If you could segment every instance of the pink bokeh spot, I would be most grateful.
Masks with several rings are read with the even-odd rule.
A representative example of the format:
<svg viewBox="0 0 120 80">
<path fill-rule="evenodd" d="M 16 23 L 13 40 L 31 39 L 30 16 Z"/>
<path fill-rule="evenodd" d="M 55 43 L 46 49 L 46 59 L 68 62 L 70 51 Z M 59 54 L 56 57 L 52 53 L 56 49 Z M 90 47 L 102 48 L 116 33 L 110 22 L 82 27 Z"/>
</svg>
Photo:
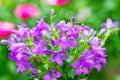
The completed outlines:
<svg viewBox="0 0 120 80">
<path fill-rule="evenodd" d="M 70 0 L 57 0 L 56 6 L 57 4 L 59 6 L 64 5 L 70 2 Z"/>
<path fill-rule="evenodd" d="M 19 5 L 15 8 L 14 13 L 16 16 L 22 20 L 25 20 L 31 17 L 34 18 L 39 16 L 39 9 L 36 5 L 32 4 L 21 4 Z"/>
<path fill-rule="evenodd" d="M 16 27 L 13 23 L 2 21 L 0 21 L 0 38 L 6 38 L 10 36 L 13 30 L 15 30 L 15 26 Z"/>
<path fill-rule="evenodd" d="M 47 3 L 51 5 L 61 6 L 69 3 L 71 1 L 69 0 L 46 0 Z"/>
</svg>

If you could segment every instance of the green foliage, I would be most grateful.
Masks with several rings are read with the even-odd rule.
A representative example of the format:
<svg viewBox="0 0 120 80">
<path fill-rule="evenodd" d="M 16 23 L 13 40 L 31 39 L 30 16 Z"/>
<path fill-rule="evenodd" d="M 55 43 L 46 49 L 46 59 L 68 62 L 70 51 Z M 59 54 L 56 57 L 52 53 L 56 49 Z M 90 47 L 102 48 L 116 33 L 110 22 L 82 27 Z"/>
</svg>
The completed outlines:
<svg viewBox="0 0 120 80">
<path fill-rule="evenodd" d="M 72 80 L 75 76 L 75 72 L 76 70 L 75 69 L 71 69 L 71 71 L 70 69 L 67 75 L 69 79 L 70 77 Z"/>
</svg>

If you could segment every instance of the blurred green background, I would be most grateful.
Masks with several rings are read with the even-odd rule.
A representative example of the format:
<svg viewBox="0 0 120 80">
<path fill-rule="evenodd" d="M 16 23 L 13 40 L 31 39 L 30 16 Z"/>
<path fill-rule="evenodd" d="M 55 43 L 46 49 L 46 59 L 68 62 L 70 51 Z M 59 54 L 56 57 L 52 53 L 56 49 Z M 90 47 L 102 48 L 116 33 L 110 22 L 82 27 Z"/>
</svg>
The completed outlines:
<svg viewBox="0 0 120 80">
<path fill-rule="evenodd" d="M 37 24 L 36 21 L 40 19 L 42 17 L 48 16 L 48 20 L 46 17 L 45 19 L 48 23 L 49 21 L 49 19 L 50 11 L 53 7 L 54 8 L 56 13 L 56 18 L 55 16 L 54 22 L 60 22 L 58 21 L 65 19 L 68 23 L 68 20 L 69 22 L 71 17 L 75 17 L 80 24 L 85 23 L 83 24 L 88 25 L 93 28 L 97 30 L 100 30 L 101 26 L 100 27 L 101 23 L 105 22 L 106 18 L 111 18 L 116 21 L 116 20 L 120 22 L 120 0 L 80 0 L 71 0 L 71 2 L 65 5 L 61 6 L 54 6 L 47 4 L 45 4 L 44 0 L 0 0 L 1 3 L 2 1 L 2 5 L 0 7 L 0 21 L 8 21 L 13 23 L 17 25 L 20 25 L 23 21 L 19 19 L 15 16 L 13 11 L 17 5 L 25 3 L 30 3 L 34 4 L 39 7 L 40 13 L 39 17 L 37 18 L 31 18 L 25 21 L 23 22 L 25 22 L 31 27 L 35 26 Z M 101 72 L 96 72 L 98 71 L 94 69 L 91 73 L 88 78 L 88 80 L 120 80 L 120 32 L 118 32 L 118 35 L 114 34 L 111 35 L 107 41 L 107 44 L 104 46 L 108 48 L 107 49 L 106 54 L 107 52 L 107 60 L 108 62 L 106 66 L 102 68 Z M 9 50 L 8 52 L 7 47 L 8 46 L 2 45 L 0 43 L 0 80 L 30 80 L 29 77 L 30 76 L 26 74 L 16 73 L 16 69 L 15 62 L 8 59 Z"/>
</svg>

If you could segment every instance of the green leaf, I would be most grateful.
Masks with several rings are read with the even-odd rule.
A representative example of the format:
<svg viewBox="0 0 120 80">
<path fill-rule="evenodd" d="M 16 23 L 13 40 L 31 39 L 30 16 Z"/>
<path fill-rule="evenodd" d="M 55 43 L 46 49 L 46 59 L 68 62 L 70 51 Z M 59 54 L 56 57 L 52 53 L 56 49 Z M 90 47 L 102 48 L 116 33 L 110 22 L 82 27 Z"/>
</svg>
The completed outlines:
<svg viewBox="0 0 120 80">
<path fill-rule="evenodd" d="M 48 64 L 46 64 L 45 63 L 44 68 L 48 70 Z"/>
<path fill-rule="evenodd" d="M 60 45 L 56 45 L 54 48 L 55 51 L 60 51 L 61 49 Z"/>
<path fill-rule="evenodd" d="M 72 70 L 68 71 L 67 75 L 68 77 L 73 79 L 75 76 L 75 69 L 70 69 Z"/>
</svg>

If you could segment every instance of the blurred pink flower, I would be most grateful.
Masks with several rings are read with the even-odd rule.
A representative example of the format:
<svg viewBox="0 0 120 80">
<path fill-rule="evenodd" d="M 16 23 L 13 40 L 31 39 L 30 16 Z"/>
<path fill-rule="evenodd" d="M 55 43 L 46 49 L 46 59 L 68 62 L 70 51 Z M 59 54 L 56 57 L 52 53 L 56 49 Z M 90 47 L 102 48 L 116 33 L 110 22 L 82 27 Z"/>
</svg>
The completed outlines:
<svg viewBox="0 0 120 80">
<path fill-rule="evenodd" d="M 12 32 L 12 30 L 15 30 L 16 26 L 12 23 L 4 21 L 0 21 L 0 38 L 6 38 L 10 36 Z"/>
<path fill-rule="evenodd" d="M 51 5 L 55 5 L 60 6 L 64 5 L 70 2 L 70 0 L 46 0 L 47 3 Z"/>
<path fill-rule="evenodd" d="M 36 5 L 32 4 L 21 4 L 19 5 L 15 8 L 14 13 L 16 16 L 22 20 L 25 20 L 31 17 L 34 18 L 34 17 L 38 17 L 39 15 L 39 9 Z"/>
<path fill-rule="evenodd" d="M 66 4 L 70 2 L 70 0 L 57 0 L 57 4 L 56 2 L 57 5 L 62 5 Z"/>
</svg>

